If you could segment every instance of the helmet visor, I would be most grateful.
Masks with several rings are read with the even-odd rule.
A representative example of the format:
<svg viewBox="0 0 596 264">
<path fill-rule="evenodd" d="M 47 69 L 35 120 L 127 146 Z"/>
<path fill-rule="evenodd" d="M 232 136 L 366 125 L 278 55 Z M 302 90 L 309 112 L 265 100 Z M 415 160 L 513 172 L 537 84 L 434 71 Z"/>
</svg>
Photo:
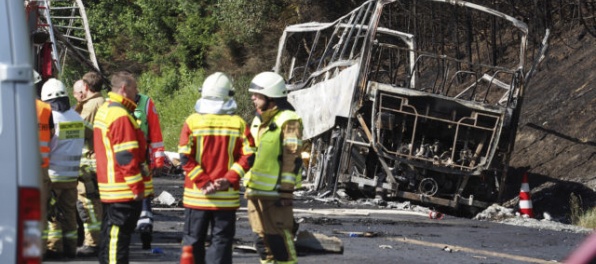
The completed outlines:
<svg viewBox="0 0 596 264">
<path fill-rule="evenodd" d="M 253 82 L 251 82 L 249 86 L 248 92 L 249 91 L 251 93 L 256 93 L 263 94 L 264 87 L 257 84 Z"/>
</svg>

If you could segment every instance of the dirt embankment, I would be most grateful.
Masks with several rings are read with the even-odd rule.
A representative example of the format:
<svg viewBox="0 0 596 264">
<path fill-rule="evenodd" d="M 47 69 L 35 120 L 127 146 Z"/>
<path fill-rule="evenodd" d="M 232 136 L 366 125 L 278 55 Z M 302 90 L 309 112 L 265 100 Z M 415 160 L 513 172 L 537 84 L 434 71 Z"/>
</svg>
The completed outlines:
<svg viewBox="0 0 596 264">
<path fill-rule="evenodd" d="M 509 177 L 511 186 L 517 186 L 524 172 L 528 172 L 535 212 L 539 216 L 546 211 L 557 217 L 568 217 L 570 212 L 569 207 L 570 196 L 572 192 L 582 198 L 584 209 L 596 207 L 596 132 L 596 38 L 580 32 L 569 32 L 565 35 L 551 38 L 549 51 L 544 62 L 532 78 L 525 96 L 515 148 L 510 162 L 511 172 Z M 509 205 L 515 204 L 515 190 L 510 190 L 509 197 L 514 199 L 509 201 Z"/>
</svg>

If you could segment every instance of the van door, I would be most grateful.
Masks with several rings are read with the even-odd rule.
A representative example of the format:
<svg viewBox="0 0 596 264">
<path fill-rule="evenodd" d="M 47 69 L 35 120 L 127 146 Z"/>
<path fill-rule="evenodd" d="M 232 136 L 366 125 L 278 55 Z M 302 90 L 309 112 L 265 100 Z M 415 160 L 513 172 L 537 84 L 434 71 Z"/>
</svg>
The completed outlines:
<svg viewBox="0 0 596 264">
<path fill-rule="evenodd" d="M 40 263 L 41 255 L 40 204 L 40 166 L 41 162 L 39 150 L 37 121 L 35 105 L 35 91 L 32 80 L 31 54 L 31 47 L 29 41 L 29 33 L 26 29 L 24 1 L 20 0 L 6 0 L 0 2 L 0 211 L 2 215 L 0 219 L 0 263 Z"/>
</svg>

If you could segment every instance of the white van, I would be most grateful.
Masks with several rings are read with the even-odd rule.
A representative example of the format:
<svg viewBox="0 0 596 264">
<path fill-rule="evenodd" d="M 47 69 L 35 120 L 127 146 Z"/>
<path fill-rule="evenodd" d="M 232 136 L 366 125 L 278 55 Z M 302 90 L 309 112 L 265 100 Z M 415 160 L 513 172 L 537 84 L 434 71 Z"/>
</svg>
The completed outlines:
<svg viewBox="0 0 596 264">
<path fill-rule="evenodd" d="M 0 263 L 41 263 L 40 180 L 40 168 L 41 160 L 39 152 L 38 132 L 35 102 L 35 90 L 32 79 L 31 48 L 25 17 L 24 0 L 0 0 L 0 7 Z"/>
</svg>

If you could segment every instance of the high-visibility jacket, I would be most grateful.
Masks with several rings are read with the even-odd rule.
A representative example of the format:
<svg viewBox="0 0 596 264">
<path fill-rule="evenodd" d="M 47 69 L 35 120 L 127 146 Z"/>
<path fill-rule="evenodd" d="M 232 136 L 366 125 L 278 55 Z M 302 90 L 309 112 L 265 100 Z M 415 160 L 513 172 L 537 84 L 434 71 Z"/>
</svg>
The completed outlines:
<svg viewBox="0 0 596 264">
<path fill-rule="evenodd" d="M 160 125 L 159 117 L 153 102 L 147 95 L 139 94 L 139 99 L 134 114 L 140 127 L 144 134 L 148 144 L 148 155 L 151 168 L 160 168 L 164 166 L 165 152 L 161 128 Z"/>
<path fill-rule="evenodd" d="M 49 166 L 50 147 L 51 133 L 51 128 L 54 123 L 50 123 L 52 112 L 50 105 L 36 98 L 36 105 L 38 122 L 39 138 L 40 150 L 42 158 L 42 168 L 48 168 Z"/>
<path fill-rule="evenodd" d="M 204 114 L 194 113 L 187 118 L 182 129 L 178 149 L 181 159 L 182 167 L 186 173 L 184 188 L 183 203 L 186 208 L 206 210 L 235 210 L 240 206 L 239 192 L 240 187 L 239 181 L 250 167 L 249 158 L 253 153 L 249 129 L 243 119 L 237 115 L 215 114 Z M 226 191 L 218 191 L 212 194 L 203 194 L 202 188 L 220 178 L 226 178 L 232 186 Z"/>
<path fill-rule="evenodd" d="M 94 144 L 96 156 L 98 184 L 100 194 L 100 198 L 103 203 L 112 203 L 133 201 L 135 195 L 143 193 L 147 195 L 153 191 L 153 184 L 150 175 L 142 176 L 140 166 L 145 160 L 145 155 L 146 148 L 144 136 L 132 114 L 136 106 L 134 102 L 118 94 L 110 92 L 107 100 L 97 111 L 94 123 Z"/>
<path fill-rule="evenodd" d="M 292 193 L 295 187 L 299 186 L 301 179 L 301 161 L 300 157 L 302 129 L 301 119 L 295 112 L 288 110 L 280 111 L 276 109 L 264 111 L 261 117 L 263 121 L 259 126 L 258 133 L 255 137 L 255 142 L 257 142 L 257 149 L 254 164 L 245 178 L 245 184 L 247 188 L 247 196 L 252 197 L 257 196 L 277 198 L 292 198 Z M 255 122 L 253 122 L 252 132 L 257 131 L 254 129 Z"/>
<path fill-rule="evenodd" d="M 79 175 L 79 171 L 80 161 L 84 144 L 84 124 L 83 120 L 72 108 L 64 112 L 52 111 L 54 122 L 55 131 L 50 143 L 50 157 L 49 174 L 50 178 L 53 183 L 64 182 L 76 182 Z"/>
</svg>

